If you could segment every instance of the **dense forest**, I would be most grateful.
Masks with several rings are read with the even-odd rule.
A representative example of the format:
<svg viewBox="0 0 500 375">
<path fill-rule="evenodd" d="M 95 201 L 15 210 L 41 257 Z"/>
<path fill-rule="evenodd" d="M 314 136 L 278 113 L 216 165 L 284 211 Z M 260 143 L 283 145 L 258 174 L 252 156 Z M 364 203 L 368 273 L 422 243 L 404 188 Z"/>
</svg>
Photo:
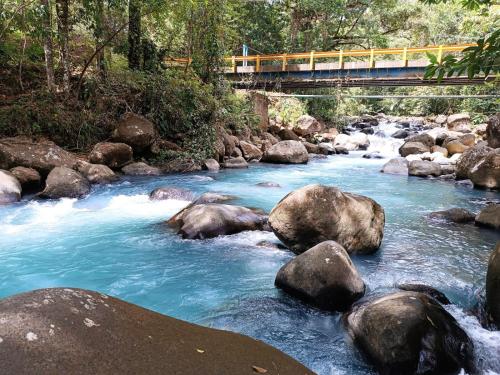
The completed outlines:
<svg viewBox="0 0 500 375">
<path fill-rule="evenodd" d="M 67 148 L 81 150 L 106 137 L 112 124 L 125 112 L 131 111 L 143 114 L 157 125 L 163 138 L 181 142 L 182 149 L 201 157 L 209 156 L 215 126 L 225 126 L 237 131 L 256 122 L 245 94 L 234 92 L 220 74 L 225 65 L 224 56 L 239 55 L 243 44 L 249 45 L 250 54 L 364 48 L 377 48 L 470 43 L 489 36 L 499 29 L 499 8 L 486 1 L 468 1 L 464 3 L 381 0 L 278 0 L 274 1 L 202 0 L 181 1 L 59 0 L 0 0 L 0 133 L 5 136 L 19 135 L 47 135 Z M 338 100 L 302 102 L 310 113 L 332 123 L 340 116 L 376 112 L 422 115 L 466 111 L 477 114 L 477 121 L 484 121 L 483 115 L 498 111 L 498 102 L 472 99 L 451 101 L 433 99 L 421 101 L 363 100 L 342 99 L 341 95 L 346 89 L 332 87 L 318 92 L 340 95 Z M 475 87 L 391 88 L 382 92 L 427 94 L 436 93 L 460 94 L 493 93 L 497 87 L 493 84 Z M 168 58 L 192 58 L 192 65 L 166 64 Z M 351 93 L 371 93 L 375 89 L 350 89 Z M 498 62 L 498 49 L 491 59 Z"/>
</svg>

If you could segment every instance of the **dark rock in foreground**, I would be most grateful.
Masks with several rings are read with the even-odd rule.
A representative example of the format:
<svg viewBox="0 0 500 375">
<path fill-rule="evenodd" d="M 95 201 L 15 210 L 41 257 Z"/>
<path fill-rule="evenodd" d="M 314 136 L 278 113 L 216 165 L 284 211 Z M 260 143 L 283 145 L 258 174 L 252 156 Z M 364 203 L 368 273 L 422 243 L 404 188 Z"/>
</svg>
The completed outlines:
<svg viewBox="0 0 500 375">
<path fill-rule="evenodd" d="M 489 260 L 487 273 L 486 280 L 486 308 L 489 315 L 490 319 L 496 326 L 500 328 L 500 242 L 498 242 L 495 249 L 491 254 Z"/>
<path fill-rule="evenodd" d="M 178 213 L 168 220 L 167 224 L 174 229 L 185 239 L 203 239 L 216 237 L 222 235 L 228 235 L 250 230 L 263 230 L 267 222 L 267 216 L 257 213 L 250 209 L 245 207 L 220 204 L 193 204 Z"/>
<path fill-rule="evenodd" d="M 346 249 L 348 253 L 359 253 L 366 254 L 375 252 L 380 246 L 382 240 L 385 221 L 384 209 L 375 201 L 367 197 L 351 193 L 343 192 L 335 187 L 319 185 L 309 185 L 290 193 L 281 200 L 273 209 L 269 217 L 269 223 L 273 231 L 280 240 L 295 253 L 299 254 L 320 243 L 327 240 L 336 241 Z"/>
<path fill-rule="evenodd" d="M 266 374 L 281 375 L 314 374 L 304 366 L 278 350 L 261 342 L 239 334 L 203 327 L 172 318 L 96 292 L 78 289 L 56 288 L 38 290 L 14 296 L 0 301 L 0 343 L 2 350 L 0 361 L 1 372 L 7 374 L 43 375 L 48 374 L 178 374 L 189 375 L 212 374 L 256 374 L 255 367 L 267 370 Z"/>
<path fill-rule="evenodd" d="M 438 302 L 424 294 L 415 292 L 398 292 L 374 300 L 355 307 L 346 318 L 346 322 L 348 330 L 355 343 L 375 366 L 381 374 L 397 375 L 424 374 L 428 375 L 457 374 L 463 369 L 468 373 L 473 373 L 473 343 L 457 322 Z"/>
<path fill-rule="evenodd" d="M 419 292 L 427 295 L 435 299 L 442 304 L 447 306 L 450 302 L 446 295 L 438 290 L 430 286 L 422 284 L 414 284 L 404 283 L 402 284 L 398 284 L 396 288 L 406 291 Z"/>
<path fill-rule="evenodd" d="M 456 223 L 467 223 L 475 221 L 475 215 L 471 212 L 465 209 L 461 208 L 452 208 L 447 210 L 433 212 L 429 214 L 429 218 L 439 218 L 447 220 Z"/>
<path fill-rule="evenodd" d="M 344 248 L 334 241 L 325 241 L 297 256 L 282 267 L 276 276 L 275 285 L 290 294 L 322 309 L 336 311 L 345 311 L 357 300 L 363 296 L 365 289 L 365 285 Z"/>
</svg>

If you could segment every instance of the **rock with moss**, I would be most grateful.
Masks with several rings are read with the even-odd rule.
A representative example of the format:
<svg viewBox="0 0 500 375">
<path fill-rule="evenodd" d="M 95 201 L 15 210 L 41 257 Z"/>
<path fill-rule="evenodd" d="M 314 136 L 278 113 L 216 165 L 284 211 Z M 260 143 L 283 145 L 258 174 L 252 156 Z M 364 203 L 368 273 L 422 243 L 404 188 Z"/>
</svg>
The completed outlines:
<svg viewBox="0 0 500 375">
<path fill-rule="evenodd" d="M 92 184 L 109 184 L 115 182 L 119 180 L 119 178 L 110 168 L 105 165 L 99 164 L 93 164 L 82 161 L 77 163 L 76 169 Z"/>
<path fill-rule="evenodd" d="M 64 167 L 56 167 L 47 176 L 45 189 L 40 193 L 40 197 L 49 199 L 72 198 L 80 198 L 86 195 L 90 192 L 90 183 L 84 176 L 75 170 Z"/>
</svg>

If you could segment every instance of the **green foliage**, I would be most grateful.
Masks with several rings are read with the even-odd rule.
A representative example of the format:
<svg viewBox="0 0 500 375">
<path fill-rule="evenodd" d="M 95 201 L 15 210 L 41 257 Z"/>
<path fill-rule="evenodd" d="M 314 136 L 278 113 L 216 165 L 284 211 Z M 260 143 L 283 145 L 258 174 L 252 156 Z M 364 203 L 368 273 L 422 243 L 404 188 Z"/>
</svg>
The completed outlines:
<svg viewBox="0 0 500 375">
<path fill-rule="evenodd" d="M 252 132 L 256 132 L 260 121 L 259 116 L 254 113 L 253 105 L 248 94 L 243 92 L 234 92 L 228 91 L 221 97 L 221 114 L 222 120 L 226 127 L 236 133 L 242 132 L 245 128 L 249 128 Z"/>
<path fill-rule="evenodd" d="M 283 123 L 291 126 L 295 126 L 299 117 L 307 113 L 306 104 L 302 101 L 296 98 L 290 97 L 272 98 L 269 108 L 269 118 L 276 118 L 280 117 L 282 119 Z"/>
</svg>

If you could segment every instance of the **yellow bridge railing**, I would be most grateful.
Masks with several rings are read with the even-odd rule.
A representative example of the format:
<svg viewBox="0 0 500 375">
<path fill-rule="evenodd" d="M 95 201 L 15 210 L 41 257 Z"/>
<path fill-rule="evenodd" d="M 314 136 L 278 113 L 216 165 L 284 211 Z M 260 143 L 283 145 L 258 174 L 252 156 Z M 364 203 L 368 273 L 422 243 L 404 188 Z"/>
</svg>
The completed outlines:
<svg viewBox="0 0 500 375">
<path fill-rule="evenodd" d="M 323 52 L 315 51 L 298 53 L 238 56 L 225 57 L 225 60 L 231 67 L 232 72 L 236 74 L 239 62 L 251 62 L 255 64 L 255 72 L 261 71 L 262 62 L 267 61 L 281 61 L 281 71 L 286 71 L 289 61 L 306 60 L 309 64 L 309 70 L 315 70 L 315 64 L 317 59 L 338 59 L 339 68 L 343 70 L 345 59 L 351 57 L 369 57 L 369 67 L 374 69 L 375 65 L 376 57 L 388 55 L 401 55 L 402 66 L 408 66 L 409 55 L 432 53 L 437 55 L 437 61 L 441 62 L 444 54 L 447 53 L 461 52 L 466 48 L 477 44 L 461 44 L 459 45 L 440 45 L 412 48 L 405 47 L 401 48 L 375 49 L 344 50 Z M 192 60 L 187 58 L 169 58 L 165 61 L 173 64 L 190 65 Z"/>
</svg>

